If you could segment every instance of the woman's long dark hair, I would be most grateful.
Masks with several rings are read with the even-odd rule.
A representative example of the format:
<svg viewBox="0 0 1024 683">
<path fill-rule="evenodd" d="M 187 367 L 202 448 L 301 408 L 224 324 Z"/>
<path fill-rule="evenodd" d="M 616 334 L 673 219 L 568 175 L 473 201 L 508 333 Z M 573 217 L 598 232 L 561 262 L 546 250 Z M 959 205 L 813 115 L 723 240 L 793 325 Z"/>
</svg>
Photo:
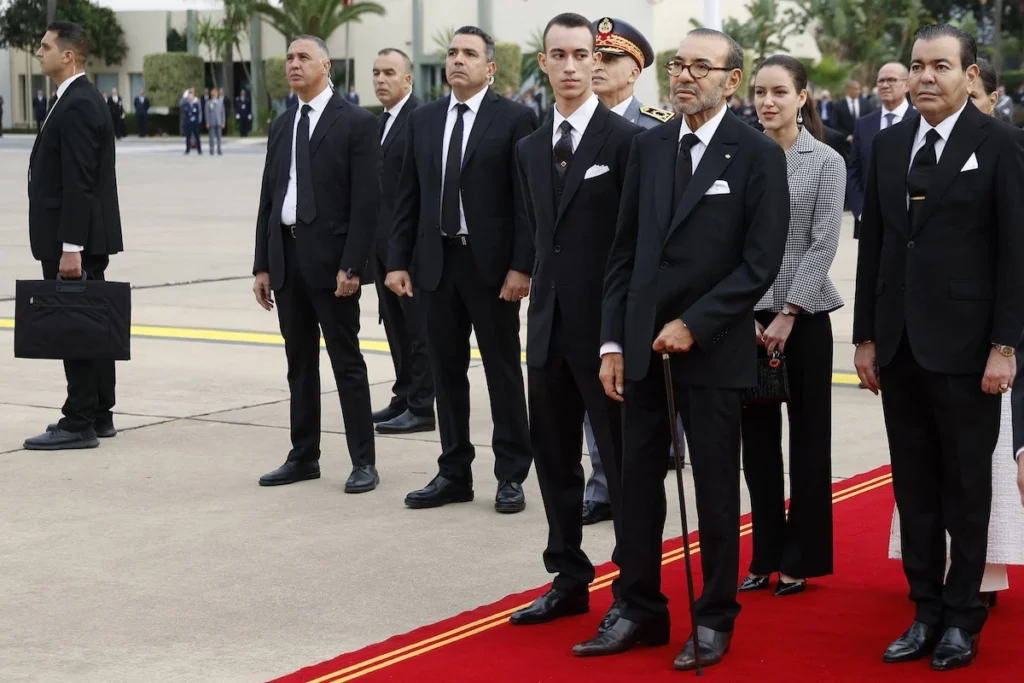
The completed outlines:
<svg viewBox="0 0 1024 683">
<path fill-rule="evenodd" d="M 785 69 L 791 76 L 795 90 L 799 95 L 799 91 L 807 90 L 808 78 L 804 65 L 797 59 L 788 55 L 778 54 L 766 58 L 757 68 L 754 73 L 755 80 L 758 72 L 764 67 L 776 66 Z M 824 142 L 824 127 L 814 102 L 808 92 L 806 101 L 800 112 L 803 120 L 802 125 L 818 140 Z"/>
<path fill-rule="evenodd" d="M 998 82 L 996 72 L 993 66 L 988 60 L 979 57 L 976 61 L 984 89 L 986 95 L 990 95 L 998 90 Z"/>
</svg>

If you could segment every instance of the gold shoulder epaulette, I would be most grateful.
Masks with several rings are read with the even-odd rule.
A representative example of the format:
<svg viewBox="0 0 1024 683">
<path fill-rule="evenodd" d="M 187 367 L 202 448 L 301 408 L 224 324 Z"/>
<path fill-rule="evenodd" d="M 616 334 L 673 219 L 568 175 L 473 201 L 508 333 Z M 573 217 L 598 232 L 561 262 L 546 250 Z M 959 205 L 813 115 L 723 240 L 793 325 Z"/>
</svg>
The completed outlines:
<svg viewBox="0 0 1024 683">
<path fill-rule="evenodd" d="M 674 117 L 674 113 L 669 111 L 664 110 L 649 106 L 643 106 L 639 109 L 641 113 L 656 119 L 663 123 L 669 121 Z"/>
</svg>

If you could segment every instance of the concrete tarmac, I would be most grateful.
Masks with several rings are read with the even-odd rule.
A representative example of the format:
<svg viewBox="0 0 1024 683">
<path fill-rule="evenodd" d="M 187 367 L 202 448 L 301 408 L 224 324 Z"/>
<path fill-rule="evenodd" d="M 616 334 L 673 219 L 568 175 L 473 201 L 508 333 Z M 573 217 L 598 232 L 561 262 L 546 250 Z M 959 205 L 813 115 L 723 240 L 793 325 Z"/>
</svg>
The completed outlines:
<svg viewBox="0 0 1024 683">
<path fill-rule="evenodd" d="M 257 478 L 282 463 L 289 449 L 286 366 L 275 314 L 259 309 L 251 292 L 253 239 L 264 149 L 258 140 L 226 140 L 222 157 L 183 156 L 183 141 L 119 141 L 117 169 L 126 252 L 113 258 L 107 278 L 133 283 L 133 325 L 160 327 L 160 335 L 133 337 L 133 360 L 118 364 L 117 436 L 94 450 L 47 453 L 21 451 L 22 442 L 59 417 L 66 387 L 60 362 L 13 359 L 14 281 L 41 277 L 28 249 L 26 174 L 31 136 L 0 138 L 0 342 L 10 345 L 0 361 L 0 678 L 4 683 L 160 681 L 171 682 L 261 682 L 549 581 L 541 560 L 547 529 L 534 473 L 526 481 L 527 510 L 507 517 L 494 513 L 489 404 L 480 362 L 472 363 L 475 502 L 416 512 L 403 507 L 404 494 L 427 483 L 437 470 L 438 433 L 376 438 L 379 490 L 354 497 L 342 492 L 350 468 L 338 401 L 325 351 L 322 355 L 323 431 L 322 479 L 286 487 L 259 488 Z M 838 481 L 888 461 L 879 400 L 849 384 L 853 353 L 850 338 L 856 245 L 849 216 L 832 274 L 848 305 L 833 316 L 837 383 L 833 392 L 833 475 Z M 376 408 L 387 404 L 394 375 L 372 286 L 362 291 L 361 334 Z M 607 523 L 586 528 L 585 549 L 596 564 L 611 559 L 612 529 Z M 680 535 L 678 515 L 669 514 L 665 537 Z M 666 480 L 670 510 L 678 509 L 674 477 Z M 687 493 L 691 525 L 696 521 L 692 488 Z M 246 332 L 220 336 L 202 330 Z"/>
</svg>

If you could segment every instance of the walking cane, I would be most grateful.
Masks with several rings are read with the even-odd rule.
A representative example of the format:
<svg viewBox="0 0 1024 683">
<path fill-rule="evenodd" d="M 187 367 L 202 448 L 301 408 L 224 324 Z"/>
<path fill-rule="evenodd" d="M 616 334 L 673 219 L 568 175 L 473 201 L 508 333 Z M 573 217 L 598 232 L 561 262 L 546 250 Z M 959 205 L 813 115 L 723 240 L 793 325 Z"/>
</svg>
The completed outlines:
<svg viewBox="0 0 1024 683">
<path fill-rule="evenodd" d="M 679 498 L 686 579 L 687 583 L 689 605 L 696 670 L 697 676 L 702 676 L 702 670 L 700 660 L 699 641 L 695 611 L 695 600 L 691 558 L 682 473 L 681 450 L 681 445 L 678 427 L 670 359 L 670 354 L 662 353 L 663 370 L 669 417 L 669 421 L 673 444 L 676 476 Z"/>
</svg>

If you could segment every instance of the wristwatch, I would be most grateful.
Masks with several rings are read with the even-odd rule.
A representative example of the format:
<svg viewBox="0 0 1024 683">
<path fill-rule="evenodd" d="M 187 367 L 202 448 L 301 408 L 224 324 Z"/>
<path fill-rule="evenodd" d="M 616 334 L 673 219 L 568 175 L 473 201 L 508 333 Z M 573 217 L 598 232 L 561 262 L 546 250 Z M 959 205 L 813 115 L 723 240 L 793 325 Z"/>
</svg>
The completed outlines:
<svg viewBox="0 0 1024 683">
<path fill-rule="evenodd" d="M 992 348 L 999 352 L 1002 356 L 1009 358 L 1015 356 L 1015 347 L 1007 345 L 1003 345 L 996 343 L 992 343 Z"/>
<path fill-rule="evenodd" d="M 781 310 L 780 313 L 787 316 L 797 316 L 796 312 L 790 309 L 788 305 L 784 305 Z"/>
</svg>

